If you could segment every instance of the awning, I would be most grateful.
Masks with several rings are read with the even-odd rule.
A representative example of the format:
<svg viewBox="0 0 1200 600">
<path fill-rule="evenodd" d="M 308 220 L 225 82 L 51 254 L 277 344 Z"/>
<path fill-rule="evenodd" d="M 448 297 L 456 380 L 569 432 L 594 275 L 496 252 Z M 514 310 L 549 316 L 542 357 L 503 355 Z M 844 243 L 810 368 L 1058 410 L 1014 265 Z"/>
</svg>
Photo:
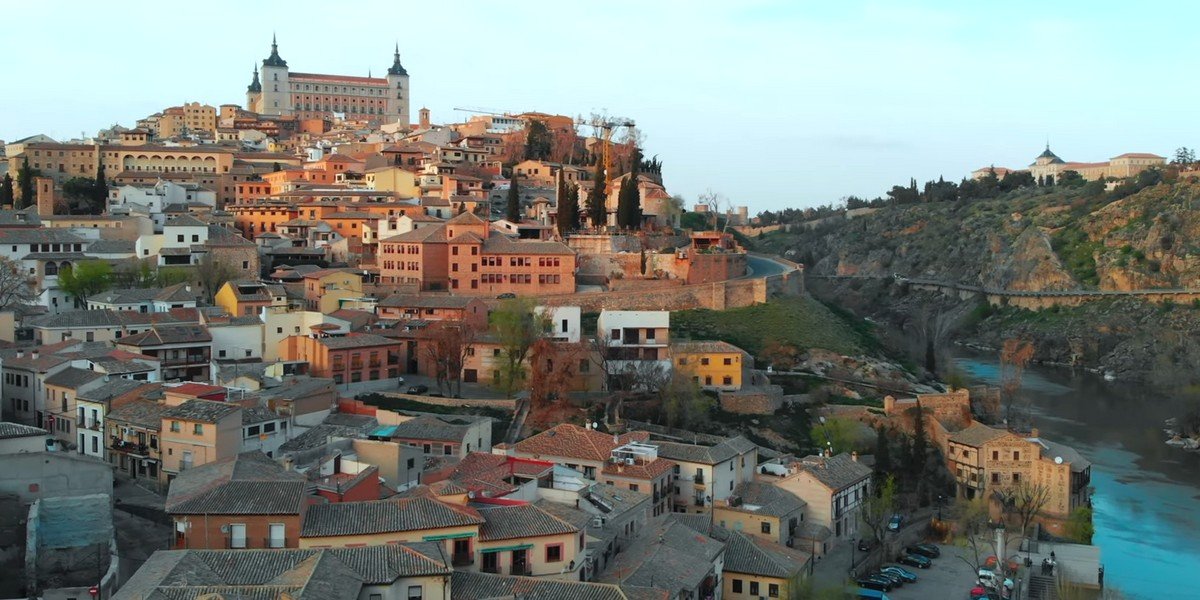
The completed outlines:
<svg viewBox="0 0 1200 600">
<path fill-rule="evenodd" d="M 525 550 L 533 548 L 533 544 L 519 544 L 517 545 L 500 547 L 484 548 L 479 549 L 481 553 L 487 553 L 509 551 Z"/>
</svg>

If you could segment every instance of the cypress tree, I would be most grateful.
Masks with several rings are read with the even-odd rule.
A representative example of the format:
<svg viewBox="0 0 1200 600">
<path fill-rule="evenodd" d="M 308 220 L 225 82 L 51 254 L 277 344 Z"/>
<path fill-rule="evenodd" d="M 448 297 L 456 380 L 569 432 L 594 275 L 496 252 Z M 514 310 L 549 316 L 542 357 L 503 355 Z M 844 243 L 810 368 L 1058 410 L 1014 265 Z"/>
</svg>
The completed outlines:
<svg viewBox="0 0 1200 600">
<path fill-rule="evenodd" d="M 602 161 L 596 159 L 593 180 L 593 186 L 588 198 L 587 215 L 589 219 L 594 227 L 602 227 L 605 225 L 606 215 L 605 198 L 606 194 L 606 174 L 604 170 Z"/>
<path fill-rule="evenodd" d="M 98 168 L 92 193 L 93 193 L 91 210 L 91 214 L 99 214 L 105 211 L 107 204 L 108 185 L 107 184 L 104 164 L 102 162 Z"/>
<path fill-rule="evenodd" d="M 520 223 L 521 217 L 518 178 L 515 172 L 511 178 L 511 183 L 508 191 L 506 209 L 506 219 L 514 223 Z"/>
<path fill-rule="evenodd" d="M 557 228 L 561 238 L 565 236 L 578 227 L 578 200 L 577 187 L 566 182 L 560 171 L 559 188 L 557 194 Z"/>
<path fill-rule="evenodd" d="M 618 226 L 626 229 L 639 227 L 641 222 L 640 195 L 638 184 L 640 158 L 639 151 L 635 148 L 631 157 L 629 177 L 622 185 L 619 193 L 617 215 Z"/>
<path fill-rule="evenodd" d="M 0 206 L 5 206 L 13 204 L 14 198 L 14 182 L 10 174 L 6 173 L 3 178 L 2 183 L 0 183 Z"/>
<path fill-rule="evenodd" d="M 30 204 L 34 199 L 34 176 L 33 171 L 29 166 L 28 158 L 26 155 L 21 166 L 18 170 L 18 185 L 20 192 L 20 200 L 14 203 L 14 208 L 21 209 Z"/>
</svg>

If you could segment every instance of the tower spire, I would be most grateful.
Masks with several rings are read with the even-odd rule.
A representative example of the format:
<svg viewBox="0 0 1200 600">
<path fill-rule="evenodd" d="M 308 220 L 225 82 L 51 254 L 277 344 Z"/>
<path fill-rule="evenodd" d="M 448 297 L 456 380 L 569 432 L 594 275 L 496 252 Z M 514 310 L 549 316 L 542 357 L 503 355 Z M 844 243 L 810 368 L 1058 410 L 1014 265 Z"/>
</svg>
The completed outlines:
<svg viewBox="0 0 1200 600">
<path fill-rule="evenodd" d="M 387 70 L 388 75 L 406 76 L 408 75 L 401 63 L 398 45 L 397 41 L 395 48 L 393 65 Z"/>
<path fill-rule="evenodd" d="M 263 66 L 286 67 L 287 63 L 279 56 L 277 46 L 277 36 L 273 31 L 271 49 L 271 53 L 269 57 L 263 61 Z"/>
</svg>

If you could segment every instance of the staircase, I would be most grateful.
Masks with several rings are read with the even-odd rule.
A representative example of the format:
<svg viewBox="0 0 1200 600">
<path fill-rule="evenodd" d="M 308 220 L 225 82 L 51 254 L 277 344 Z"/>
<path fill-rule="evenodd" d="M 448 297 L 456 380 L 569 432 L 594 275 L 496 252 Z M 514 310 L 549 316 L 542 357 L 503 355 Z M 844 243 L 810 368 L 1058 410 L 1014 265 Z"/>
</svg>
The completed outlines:
<svg viewBox="0 0 1200 600">
<path fill-rule="evenodd" d="M 1058 600 L 1056 577 L 1031 573 L 1028 582 L 1028 592 L 1026 598 L 1029 600 Z"/>
</svg>

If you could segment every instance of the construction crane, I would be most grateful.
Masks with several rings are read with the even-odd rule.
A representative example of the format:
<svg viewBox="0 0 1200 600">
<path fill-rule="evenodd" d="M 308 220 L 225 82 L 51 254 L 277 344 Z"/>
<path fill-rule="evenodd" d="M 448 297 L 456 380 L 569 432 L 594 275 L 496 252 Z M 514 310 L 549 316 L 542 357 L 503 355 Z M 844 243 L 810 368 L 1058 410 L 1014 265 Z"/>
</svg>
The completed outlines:
<svg viewBox="0 0 1200 600">
<path fill-rule="evenodd" d="M 472 113 L 485 114 L 496 116 L 510 116 L 506 113 L 504 113 L 483 109 L 479 107 L 456 107 L 452 109 L 455 111 Z"/>
<path fill-rule="evenodd" d="M 590 121 L 585 121 L 581 118 L 576 119 L 576 125 L 590 126 L 599 133 L 603 143 L 603 159 L 606 179 L 611 179 L 612 165 L 611 149 L 612 145 L 612 135 L 617 128 L 622 127 L 629 129 L 636 127 L 636 123 L 631 119 L 619 117 L 611 117 L 594 114 Z"/>
</svg>

